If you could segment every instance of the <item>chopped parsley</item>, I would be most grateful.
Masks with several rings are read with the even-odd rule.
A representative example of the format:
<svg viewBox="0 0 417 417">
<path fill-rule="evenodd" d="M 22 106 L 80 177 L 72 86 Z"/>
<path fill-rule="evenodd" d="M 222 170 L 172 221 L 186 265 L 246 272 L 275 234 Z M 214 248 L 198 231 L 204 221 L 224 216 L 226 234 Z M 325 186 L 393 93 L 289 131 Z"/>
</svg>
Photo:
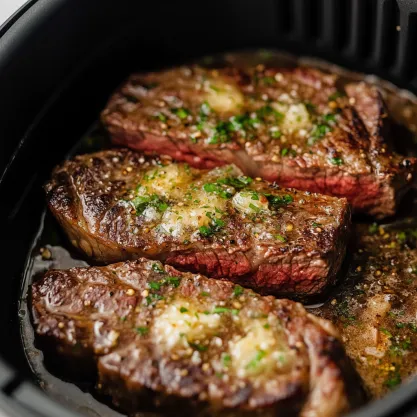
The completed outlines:
<svg viewBox="0 0 417 417">
<path fill-rule="evenodd" d="M 266 77 L 262 77 L 261 80 L 264 85 L 273 85 L 276 81 L 274 77 L 270 76 L 264 76 Z"/>
<path fill-rule="evenodd" d="M 215 233 L 215 232 L 210 226 L 206 226 L 204 225 L 199 227 L 199 233 L 204 237 L 209 237 Z"/>
<path fill-rule="evenodd" d="M 389 388 L 394 388 L 401 384 L 402 380 L 401 381 L 401 376 L 397 369 L 394 371 L 390 372 L 388 377 L 386 381 L 384 383 L 385 386 Z"/>
<path fill-rule="evenodd" d="M 399 243 L 405 243 L 407 240 L 407 236 L 405 232 L 403 231 L 396 233 L 396 238 Z"/>
<path fill-rule="evenodd" d="M 161 286 L 161 283 L 157 282 L 149 282 L 148 285 L 150 289 L 155 290 L 160 290 Z"/>
<path fill-rule="evenodd" d="M 410 338 L 400 341 L 398 341 L 394 340 L 394 341 L 390 347 L 390 353 L 394 356 L 402 356 L 403 352 L 409 350 L 410 350 L 411 346 L 412 346 Z"/>
<path fill-rule="evenodd" d="M 145 298 L 147 306 L 151 305 L 154 301 L 163 300 L 164 298 L 164 297 L 158 294 L 151 294 Z"/>
<path fill-rule="evenodd" d="M 414 323 L 408 323 L 409 328 L 415 333 L 417 333 L 417 325 Z"/>
<path fill-rule="evenodd" d="M 313 129 L 308 140 L 308 145 L 312 145 L 327 134 L 327 133 L 331 131 L 331 127 L 326 124 L 317 124 Z"/>
<path fill-rule="evenodd" d="M 282 132 L 279 130 L 270 130 L 270 136 L 274 139 L 278 139 L 282 136 Z"/>
<path fill-rule="evenodd" d="M 293 202 L 293 198 L 292 196 L 288 194 L 281 196 L 277 196 L 269 194 L 266 195 L 266 196 L 269 202 L 274 208 L 278 208 L 284 206 L 285 206 Z"/>
<path fill-rule="evenodd" d="M 162 280 L 158 282 L 154 281 L 148 282 L 148 285 L 150 289 L 157 291 L 159 291 L 163 285 L 168 285 L 172 286 L 176 288 L 180 285 L 181 278 L 179 277 L 165 276 Z"/>
<path fill-rule="evenodd" d="M 385 328 L 380 328 L 379 330 L 384 334 L 388 336 L 390 338 L 394 337 L 393 336 L 391 332 Z"/>
<path fill-rule="evenodd" d="M 215 127 L 212 136 L 208 139 L 208 143 L 211 144 L 228 143 L 231 139 L 231 135 L 235 132 L 240 132 L 244 136 L 254 130 L 262 123 L 269 121 L 276 123 L 280 122 L 284 118 L 283 114 L 275 110 L 269 105 L 265 105 L 253 113 L 246 113 L 233 116 L 228 121 L 220 121 Z M 203 127 L 201 123 L 207 119 L 202 117 L 200 111 L 200 123 L 197 127 L 201 130 Z"/>
<path fill-rule="evenodd" d="M 263 350 L 259 350 L 256 354 L 254 358 L 246 365 L 246 369 L 251 369 L 255 368 L 260 364 L 261 360 L 265 357 L 267 353 Z"/>
<path fill-rule="evenodd" d="M 149 330 L 149 328 L 147 327 L 137 327 L 136 330 L 136 332 L 143 336 L 144 335 L 148 334 Z"/>
<path fill-rule="evenodd" d="M 368 229 L 369 233 L 374 234 L 376 234 L 377 233 L 379 228 L 378 224 L 374 222 L 374 223 L 371 224 Z"/>
<path fill-rule="evenodd" d="M 223 188 L 221 184 L 217 183 L 207 183 L 203 185 L 203 190 L 208 193 L 214 193 L 225 199 L 231 198 L 232 194 Z"/>
<path fill-rule="evenodd" d="M 277 235 L 274 235 L 275 239 L 279 240 L 280 242 L 284 243 L 288 240 L 285 237 L 279 234 L 275 234 Z"/>
<path fill-rule="evenodd" d="M 181 313 L 185 313 L 188 312 L 188 309 L 182 306 L 181 308 L 180 306 L 180 311 Z"/>
<path fill-rule="evenodd" d="M 241 176 L 237 177 L 229 177 L 220 179 L 215 183 L 217 184 L 228 185 L 233 187 L 237 189 L 241 189 L 247 186 L 253 182 L 253 179 L 249 177 L 245 176 Z"/>
<path fill-rule="evenodd" d="M 343 94 L 341 92 L 337 91 L 336 92 L 332 94 L 328 97 L 328 101 L 333 101 L 343 96 Z"/>
<path fill-rule="evenodd" d="M 228 143 L 231 139 L 231 134 L 237 130 L 234 125 L 231 121 L 221 121 L 215 126 L 214 130 L 214 134 L 209 138 L 208 143 L 211 144 Z"/>
<path fill-rule="evenodd" d="M 154 194 L 149 196 L 137 196 L 129 202 L 134 206 L 137 215 L 142 215 L 146 208 L 151 206 L 156 208 L 160 212 L 164 212 L 168 208 L 168 204 L 161 199 L 158 195 Z"/>
<path fill-rule="evenodd" d="M 159 112 L 155 117 L 161 121 L 162 122 L 166 122 L 167 118 L 164 114 Z"/>
<path fill-rule="evenodd" d="M 181 278 L 179 277 L 168 276 L 164 278 L 163 283 L 167 285 L 170 285 L 176 288 L 180 285 Z"/>
<path fill-rule="evenodd" d="M 235 285 L 233 289 L 233 294 L 234 296 L 238 296 L 242 295 L 244 291 L 243 287 L 242 287 L 239 285 Z"/>
<path fill-rule="evenodd" d="M 342 158 L 338 157 L 334 157 L 330 159 L 331 164 L 339 166 L 343 164 L 344 163 Z"/>
<path fill-rule="evenodd" d="M 237 309 L 232 309 L 225 307 L 216 307 L 212 310 L 212 314 L 219 314 L 226 313 L 230 313 L 233 315 L 237 315 L 239 314 L 239 310 Z"/>
<path fill-rule="evenodd" d="M 163 270 L 165 269 L 161 268 L 161 266 L 159 264 L 155 263 L 153 264 L 152 265 L 152 270 L 156 272 L 161 274 L 166 272 Z"/>
<path fill-rule="evenodd" d="M 206 216 L 211 220 L 211 224 L 207 226 L 205 225 L 199 227 L 199 232 L 202 236 L 206 237 L 210 237 L 211 236 L 225 226 L 225 222 L 222 219 L 215 217 L 214 213 L 210 212 L 206 212 Z"/>
<path fill-rule="evenodd" d="M 200 344 L 189 342 L 190 347 L 200 352 L 203 352 L 208 350 L 208 347 Z"/>
<path fill-rule="evenodd" d="M 250 208 L 255 212 L 257 213 L 261 211 L 261 208 L 260 208 L 252 203 L 250 203 L 249 205 L 249 209 Z"/>
<path fill-rule="evenodd" d="M 178 108 L 174 108 L 170 111 L 182 120 L 187 118 L 190 113 L 190 111 L 182 107 Z"/>
<path fill-rule="evenodd" d="M 335 122 L 336 120 L 336 115 L 331 113 L 329 113 L 323 116 L 323 120 L 327 122 Z"/>
<path fill-rule="evenodd" d="M 231 356 L 228 354 L 223 354 L 222 357 L 222 363 L 224 367 L 229 367 L 231 363 Z"/>
</svg>

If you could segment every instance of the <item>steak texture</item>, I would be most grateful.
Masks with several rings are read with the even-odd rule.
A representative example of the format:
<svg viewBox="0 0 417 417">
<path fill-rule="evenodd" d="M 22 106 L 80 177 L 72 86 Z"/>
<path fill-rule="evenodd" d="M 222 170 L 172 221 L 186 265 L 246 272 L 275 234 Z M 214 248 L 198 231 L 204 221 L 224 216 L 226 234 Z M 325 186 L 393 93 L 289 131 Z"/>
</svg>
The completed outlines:
<svg viewBox="0 0 417 417">
<path fill-rule="evenodd" d="M 111 397 L 115 405 L 130 413 L 137 412 L 149 402 L 156 403 L 174 413 L 176 400 L 182 404 L 181 411 L 204 411 L 204 415 L 230 410 L 249 413 L 254 410 L 264 410 L 267 416 L 287 416 L 292 415 L 329 417 L 338 415 L 360 402 L 363 396 L 360 385 L 331 324 L 306 312 L 302 305 L 288 300 L 263 297 L 230 282 L 211 280 L 199 275 L 184 273 L 158 262 L 142 259 L 103 267 L 75 268 L 68 270 L 51 270 L 39 281 L 32 285 L 31 296 L 35 330 L 43 344 L 76 369 L 88 362 L 98 371 L 98 388 Z"/>
<path fill-rule="evenodd" d="M 205 69 L 197 66 L 176 68 L 162 72 L 132 75 L 114 94 L 102 114 L 102 120 L 114 142 L 141 151 L 166 154 L 200 168 L 208 168 L 233 163 L 247 175 L 278 182 L 281 186 L 347 198 L 355 211 L 369 214 L 378 218 L 393 215 L 402 196 L 414 182 L 416 175 L 416 159 L 400 156 L 392 151 L 388 138 L 387 113 L 381 94 L 375 87 L 363 82 L 347 84 L 342 90 L 337 88 L 338 77 L 309 67 L 286 68 L 269 68 L 259 65 L 253 68 L 240 69 L 232 67 L 217 69 Z"/>
<path fill-rule="evenodd" d="M 55 169 L 50 182 L 46 185 L 47 199 L 50 208 L 63 227 L 73 244 L 95 260 L 106 263 L 146 257 L 162 261 L 186 271 L 201 273 L 210 277 L 228 279 L 268 294 L 285 295 L 301 298 L 320 294 L 333 282 L 344 256 L 350 218 L 347 200 L 288 189 L 283 189 L 261 180 L 244 176 L 236 166 L 229 165 L 209 170 L 194 169 L 187 164 L 152 158 L 124 149 L 120 149 L 79 156 Z"/>
</svg>

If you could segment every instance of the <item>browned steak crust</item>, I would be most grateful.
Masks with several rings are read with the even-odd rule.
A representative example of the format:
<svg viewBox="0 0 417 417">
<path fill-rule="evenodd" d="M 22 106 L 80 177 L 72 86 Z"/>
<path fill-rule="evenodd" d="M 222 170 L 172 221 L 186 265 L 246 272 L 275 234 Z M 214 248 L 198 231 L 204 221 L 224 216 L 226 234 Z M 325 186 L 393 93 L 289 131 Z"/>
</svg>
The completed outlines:
<svg viewBox="0 0 417 417">
<path fill-rule="evenodd" d="M 259 409 L 270 410 L 270 415 L 335 416 L 361 401 L 361 389 L 334 330 L 330 323 L 307 313 L 301 304 L 259 295 L 229 282 L 211 280 L 201 276 L 180 272 L 169 266 L 164 267 L 158 262 L 143 259 L 101 267 L 77 268 L 66 270 L 51 270 L 39 281 L 32 285 L 31 298 L 36 332 L 44 344 L 74 366 L 88 358 L 92 364 L 97 363 L 100 389 L 111 396 L 115 404 L 130 412 L 139 411 L 152 391 L 154 400 L 169 407 L 174 399 L 189 399 L 182 406 L 196 410 L 202 407 L 210 411 L 228 409 L 245 411 Z"/>
<path fill-rule="evenodd" d="M 169 155 L 197 167 L 210 167 L 233 163 L 240 167 L 247 175 L 258 176 L 270 181 L 276 181 L 282 186 L 347 198 L 355 210 L 381 218 L 395 214 L 398 201 L 414 182 L 416 175 L 416 159 L 403 157 L 392 152 L 388 143 L 386 129 L 387 114 L 380 92 L 374 87 L 365 83 L 351 83 L 341 92 L 336 89 L 337 77 L 311 68 L 268 68 L 258 66 L 250 69 L 225 68 L 209 70 L 198 67 L 183 67 L 163 72 L 132 75 L 112 97 L 102 115 L 102 121 L 112 135 L 114 143 L 125 145 L 137 150 Z"/>
<path fill-rule="evenodd" d="M 227 166 L 210 170 L 198 170 L 185 165 L 149 158 L 128 150 L 110 150 L 89 155 L 79 156 L 55 169 L 51 180 L 46 186 L 48 205 L 61 224 L 74 245 L 96 260 L 107 263 L 137 258 L 143 256 L 160 260 L 186 271 L 197 272 L 216 278 L 229 279 L 264 293 L 303 297 L 320 294 L 333 282 L 344 256 L 350 218 L 347 200 L 277 187 L 263 181 L 244 177 L 235 166 Z"/>
</svg>

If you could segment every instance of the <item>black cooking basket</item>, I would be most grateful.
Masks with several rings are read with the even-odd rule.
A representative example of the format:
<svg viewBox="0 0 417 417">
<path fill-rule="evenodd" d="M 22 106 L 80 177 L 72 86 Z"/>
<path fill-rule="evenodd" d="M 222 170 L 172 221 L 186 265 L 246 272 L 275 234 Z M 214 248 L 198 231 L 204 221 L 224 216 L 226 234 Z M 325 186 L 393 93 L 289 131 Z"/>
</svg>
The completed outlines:
<svg viewBox="0 0 417 417">
<path fill-rule="evenodd" d="M 234 0 L 189 1 L 39 0 L 29 2 L 0 29 L 0 174 L 0 231 L 2 262 L 2 285 L 0 305 L 0 406 L 9 416 L 75 416 L 67 406 L 67 393 L 63 392 L 60 403 L 46 397 L 36 385 L 21 347 L 18 316 L 19 291 L 26 262 L 44 207 L 42 184 L 53 166 L 60 161 L 96 118 L 110 93 L 121 80 L 132 71 L 152 69 L 213 53 L 254 48 L 273 48 L 326 60 L 358 72 L 374 74 L 410 91 L 417 92 L 417 0 Z M 396 391 L 356 412 L 356 416 L 384 416 L 417 415 L 413 408 L 417 392 L 417 380 L 401 387 Z M 95 415 L 86 402 L 83 406 L 85 415 Z"/>
</svg>

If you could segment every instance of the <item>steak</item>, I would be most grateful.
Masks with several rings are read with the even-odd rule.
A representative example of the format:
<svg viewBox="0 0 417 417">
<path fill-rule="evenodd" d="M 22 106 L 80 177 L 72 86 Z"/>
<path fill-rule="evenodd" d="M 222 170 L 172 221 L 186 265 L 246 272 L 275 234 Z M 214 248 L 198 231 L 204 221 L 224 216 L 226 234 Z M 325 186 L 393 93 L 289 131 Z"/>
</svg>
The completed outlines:
<svg viewBox="0 0 417 417">
<path fill-rule="evenodd" d="M 336 292 L 323 307 L 312 311 L 329 320 L 339 329 L 347 353 L 355 364 L 369 392 L 375 397 L 380 397 L 417 373 L 417 322 L 416 318 L 417 304 L 416 296 L 417 284 L 417 252 L 416 248 L 417 226 L 414 220 L 403 224 L 371 225 L 356 225 L 351 249 L 352 261 L 346 278 Z"/>
<path fill-rule="evenodd" d="M 65 230 L 71 242 L 88 256 L 98 261 L 107 263 L 139 258 L 143 256 L 165 262 L 182 270 L 201 273 L 210 277 L 228 279 L 264 293 L 302 298 L 320 294 L 333 283 L 344 256 L 350 218 L 347 200 L 277 187 L 262 180 L 245 177 L 237 167 L 230 165 L 210 170 L 199 170 L 182 163 L 175 163 L 167 159 L 156 159 L 123 149 L 78 156 L 55 169 L 50 182 L 46 185 L 47 199 L 50 208 Z"/>
<path fill-rule="evenodd" d="M 378 218 L 393 215 L 402 196 L 415 182 L 417 159 L 401 156 L 393 152 L 389 143 L 388 116 L 381 94 L 375 87 L 363 82 L 347 84 L 342 90 L 337 87 L 338 77 L 309 67 L 285 68 L 273 68 L 259 65 L 249 68 L 226 67 L 219 69 L 205 69 L 197 66 L 177 68 L 161 72 L 133 75 L 114 93 L 102 115 L 102 120 L 111 135 L 113 142 L 141 151 L 169 155 L 177 160 L 185 161 L 194 167 L 207 168 L 233 163 L 247 175 L 278 182 L 281 186 L 347 198 L 355 211 L 369 214 Z"/>
<path fill-rule="evenodd" d="M 48 271 L 41 280 L 32 285 L 31 296 L 35 329 L 41 344 L 78 370 L 88 362 L 98 371 L 98 388 L 111 397 L 115 405 L 130 413 L 137 412 L 149 401 L 175 412 L 175 401 L 181 401 L 181 413 L 202 410 L 209 415 L 224 410 L 246 411 L 265 410 L 267 415 L 336 416 L 362 401 L 360 385 L 331 324 L 306 312 L 302 305 L 288 300 L 263 297 L 230 282 L 211 280 L 199 275 L 184 273 L 158 262 L 141 259 L 107 266 Z"/>
</svg>

